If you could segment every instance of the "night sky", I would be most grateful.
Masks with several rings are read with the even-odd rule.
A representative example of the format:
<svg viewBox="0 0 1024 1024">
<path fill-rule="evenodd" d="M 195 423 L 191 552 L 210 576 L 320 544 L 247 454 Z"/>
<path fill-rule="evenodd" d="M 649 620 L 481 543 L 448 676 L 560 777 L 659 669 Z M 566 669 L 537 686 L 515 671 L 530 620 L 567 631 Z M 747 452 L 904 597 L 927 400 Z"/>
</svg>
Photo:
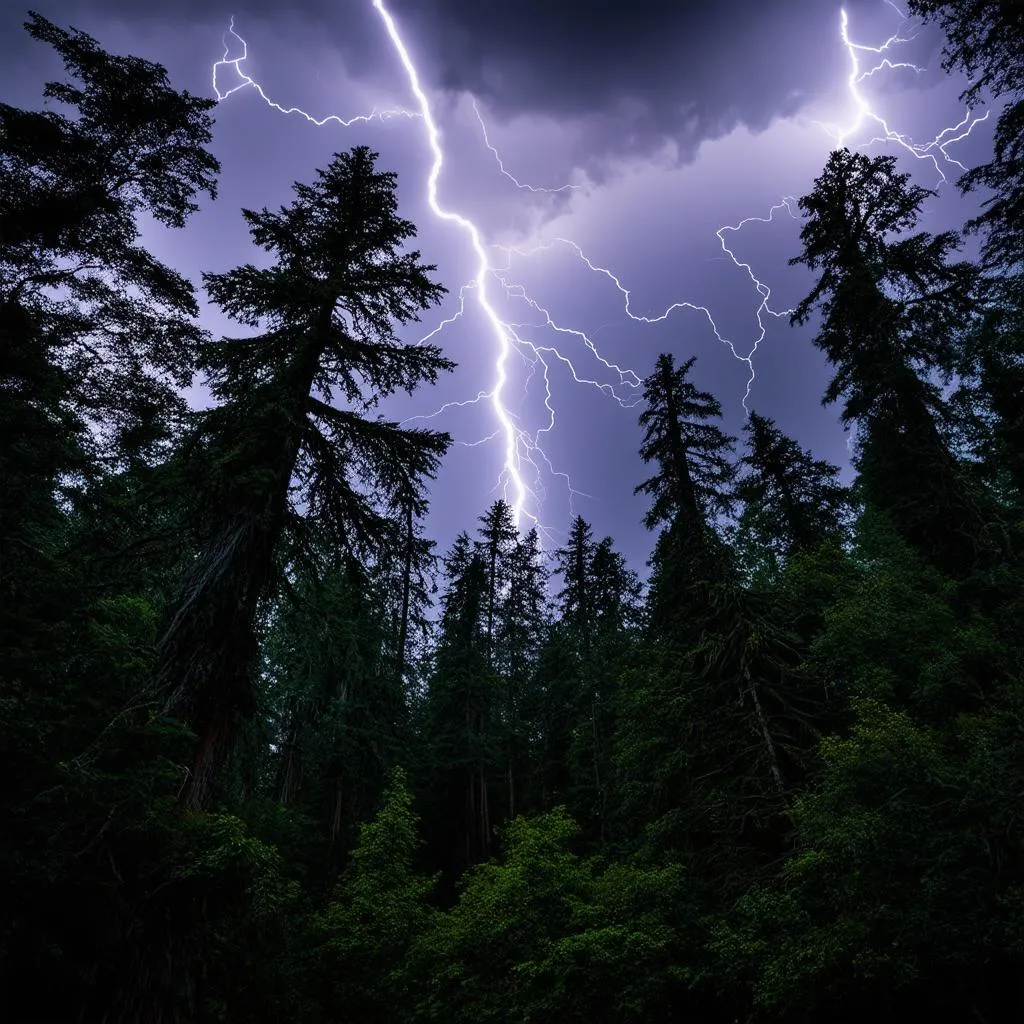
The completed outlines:
<svg viewBox="0 0 1024 1024">
<path fill-rule="evenodd" d="M 851 58 L 841 34 L 841 5 L 830 0 L 725 0 L 695 5 L 641 0 L 615 6 L 564 0 L 392 0 L 387 6 L 415 65 L 440 132 L 445 157 L 437 199 L 444 208 L 474 222 L 487 249 L 486 295 L 513 336 L 502 397 L 517 434 L 517 468 L 528 489 L 521 523 L 537 518 L 547 529 L 545 545 L 559 544 L 571 515 L 579 513 L 609 535 L 638 567 L 651 545 L 633 489 L 646 476 L 638 455 L 637 380 L 649 372 L 658 353 L 695 354 L 697 385 L 716 392 L 725 407 L 725 428 L 738 435 L 744 418 L 743 401 L 751 371 L 747 360 L 760 331 L 754 274 L 771 291 L 770 310 L 785 310 L 803 298 L 812 283 L 804 270 L 786 265 L 798 251 L 799 224 L 781 200 L 807 192 L 840 134 L 849 145 L 901 154 L 901 166 L 932 188 L 948 177 L 926 212 L 929 231 L 959 226 L 977 207 L 953 186 L 960 169 L 932 150 L 936 160 L 916 158 L 896 144 L 870 141 L 882 132 L 867 118 L 859 125 L 858 93 L 893 129 L 920 145 L 961 120 L 964 82 L 939 70 L 940 38 L 934 30 L 907 23 L 887 0 L 847 0 L 849 39 L 881 47 L 894 33 L 912 39 L 881 54 L 857 51 L 864 72 L 888 57 L 886 66 L 851 87 Z M 143 4 L 136 0 L 37 0 L 36 9 L 49 19 L 90 32 L 109 51 L 128 52 L 165 64 L 176 87 L 213 95 L 212 66 L 225 55 L 282 107 L 347 120 L 375 109 L 420 111 L 382 16 L 370 0 L 241 0 L 231 9 L 206 0 Z M 240 86 L 217 109 L 216 156 L 223 162 L 219 199 L 206 205 L 183 232 L 142 227 L 151 250 L 198 282 L 201 270 L 220 271 L 264 255 L 252 249 L 239 210 L 290 201 L 290 183 L 310 179 L 334 152 L 365 143 L 380 153 L 379 167 L 399 172 L 400 211 L 419 226 L 418 247 L 451 293 L 408 339 L 420 338 L 460 311 L 460 287 L 477 277 L 478 263 L 468 232 L 458 223 L 439 220 L 429 208 L 425 186 L 433 161 L 423 118 L 396 117 L 319 127 L 300 114 L 282 115 L 243 82 L 234 65 L 218 68 L 217 85 L 223 93 Z M 500 345 L 474 287 L 461 291 L 464 313 L 434 338 L 459 365 L 437 386 L 386 405 L 385 414 L 413 423 L 451 402 L 432 422 L 457 440 L 434 487 L 429 532 L 444 547 L 498 495 L 517 503 L 515 482 L 503 468 L 507 439 L 491 397 Z M 844 465 L 849 462 L 835 407 L 821 408 L 828 368 L 812 344 L 813 328 L 791 329 L 787 318 L 760 313 L 767 331 L 752 360 L 756 374 L 746 405 L 773 418 L 817 454 Z M 0 9 L 0 89 L 7 103 L 39 106 L 43 80 L 59 76 L 57 60 L 18 28 L 25 17 L 16 0 Z M 946 152 L 967 167 L 987 159 L 995 114 Z M 217 334 L 243 334 L 208 306 L 203 322 Z M 485 144 L 477 110 L 508 174 Z M 628 290 L 632 320 L 611 274 Z M 728 259 L 722 239 L 749 272 Z"/>
</svg>

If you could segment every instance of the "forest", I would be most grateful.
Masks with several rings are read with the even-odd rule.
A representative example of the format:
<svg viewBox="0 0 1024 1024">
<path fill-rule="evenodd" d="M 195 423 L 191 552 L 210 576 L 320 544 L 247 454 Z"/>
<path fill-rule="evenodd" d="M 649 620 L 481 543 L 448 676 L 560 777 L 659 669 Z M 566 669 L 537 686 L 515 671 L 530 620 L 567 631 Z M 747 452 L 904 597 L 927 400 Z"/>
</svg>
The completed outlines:
<svg viewBox="0 0 1024 1024">
<path fill-rule="evenodd" d="M 694 385 L 694 358 L 657 357 L 644 384 L 636 480 L 654 549 L 643 578 L 581 516 L 565 525 L 565 546 L 545 549 L 502 499 L 478 510 L 446 553 L 424 533 L 430 490 L 452 438 L 384 419 L 380 400 L 429 385 L 454 367 L 439 348 L 402 341 L 403 330 L 445 294 L 398 209 L 395 178 L 365 146 L 337 154 L 276 210 L 242 210 L 261 263 L 204 275 L 202 291 L 139 244 L 143 220 L 181 229 L 217 187 L 211 100 L 174 89 L 161 65 L 107 52 L 92 37 L 30 13 L 25 31 L 60 56 L 67 80 L 47 84 L 39 111 L 0 104 L 0 1010 L 8 1024 L 332 1024 L 336 1022 L 806 1024 L 929 1019 L 994 1024 L 1024 1020 L 1024 10 L 1018 0 L 911 0 L 910 9 L 942 29 L 944 68 L 968 74 L 972 97 L 1002 97 L 991 158 L 958 183 L 982 202 L 963 232 L 925 233 L 919 225 L 930 195 L 886 156 L 836 150 L 802 200 L 799 263 L 816 281 L 792 317 L 810 325 L 832 372 L 823 398 L 853 430 L 853 483 L 755 411 L 738 439 L 722 429 L 720 400 Z M 235 337 L 213 338 L 198 325 L 201 297 L 239 325 Z M 184 390 L 199 381 L 212 399 L 196 410 Z"/>
</svg>

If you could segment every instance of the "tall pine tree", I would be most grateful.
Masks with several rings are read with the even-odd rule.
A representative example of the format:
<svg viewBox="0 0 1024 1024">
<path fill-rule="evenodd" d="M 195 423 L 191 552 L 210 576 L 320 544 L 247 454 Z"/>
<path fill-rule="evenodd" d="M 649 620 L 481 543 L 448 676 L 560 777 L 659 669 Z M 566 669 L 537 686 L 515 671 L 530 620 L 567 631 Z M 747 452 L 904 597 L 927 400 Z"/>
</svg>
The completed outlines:
<svg viewBox="0 0 1024 1024">
<path fill-rule="evenodd" d="M 395 174 L 375 169 L 376 154 L 362 147 L 335 157 L 312 185 L 296 184 L 294 203 L 277 211 L 243 212 L 255 244 L 277 258 L 266 270 L 249 265 L 204 277 L 211 296 L 233 318 L 264 331 L 251 337 L 211 344 L 202 355 L 212 392 L 222 404 L 204 415 L 191 442 L 192 462 L 205 476 L 202 491 L 215 512 L 206 548 L 189 573 L 161 644 L 158 680 L 165 714 L 187 721 L 200 738 L 186 800 L 195 807 L 205 804 L 214 772 L 232 746 L 236 725 L 252 714 L 257 612 L 274 576 L 283 536 L 291 536 L 294 556 L 301 557 L 305 523 L 354 560 L 388 547 L 402 548 L 401 527 L 387 511 L 414 495 L 413 514 L 424 512 L 423 482 L 434 474 L 449 443 L 447 434 L 409 429 L 366 414 L 397 389 L 410 391 L 453 365 L 434 347 L 400 343 L 394 330 L 437 302 L 443 292 L 415 251 L 402 251 L 415 226 L 397 215 Z"/>
<path fill-rule="evenodd" d="M 825 403 L 844 398 L 841 420 L 858 424 L 857 461 L 863 498 L 892 518 L 907 541 L 946 572 L 963 575 L 976 562 L 986 526 L 986 510 L 952 452 L 949 439 L 950 411 L 939 386 L 956 367 L 958 331 L 977 309 L 977 269 L 971 264 L 949 260 L 960 243 L 955 232 L 909 234 L 919 222 L 922 203 L 931 193 L 897 171 L 894 156 L 870 157 L 844 149 L 832 154 L 812 193 L 799 201 L 806 218 L 801 234 L 804 252 L 790 261 L 820 273 L 815 287 L 794 311 L 792 322 L 803 325 L 818 310 L 822 320 L 814 341 L 837 371 L 825 391 Z"/>
<path fill-rule="evenodd" d="M 697 357 L 692 357 L 677 368 L 671 354 L 659 355 L 654 371 L 644 382 L 645 407 L 638 420 L 645 433 L 639 452 L 645 464 L 654 464 L 657 472 L 635 488 L 635 493 L 647 495 L 652 501 L 643 521 L 650 530 L 663 526 L 653 558 L 654 573 L 650 603 L 655 623 L 661 626 L 673 621 L 687 629 L 701 602 L 699 589 L 722 577 L 725 570 L 723 547 L 715 528 L 717 516 L 728 510 L 734 469 L 729 457 L 734 440 L 712 421 L 721 417 L 721 405 L 712 394 L 699 390 L 689 378 Z"/>
</svg>

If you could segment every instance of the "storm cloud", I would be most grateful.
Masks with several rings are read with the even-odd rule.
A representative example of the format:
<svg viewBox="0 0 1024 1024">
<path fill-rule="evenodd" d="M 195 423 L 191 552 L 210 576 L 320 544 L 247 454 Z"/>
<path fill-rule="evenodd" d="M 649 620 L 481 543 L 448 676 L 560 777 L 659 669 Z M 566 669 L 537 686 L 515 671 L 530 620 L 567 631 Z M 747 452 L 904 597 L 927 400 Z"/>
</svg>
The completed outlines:
<svg viewBox="0 0 1024 1024">
<path fill-rule="evenodd" d="M 667 137 L 676 141 L 682 158 L 690 156 L 703 139 L 722 137 L 740 123 L 757 132 L 777 118 L 790 115 L 846 71 L 838 42 L 839 4 L 822 0 L 727 0 L 690 4 L 669 0 L 636 0 L 614 4 L 577 0 L 518 0 L 506 4 L 473 0 L 391 0 L 390 6 L 428 84 L 433 90 L 470 91 L 499 119 L 533 114 L 592 122 L 610 148 L 625 151 L 654 148 Z M 319 32 L 335 46 L 349 73 L 368 81 L 395 81 L 394 59 L 370 0 L 298 0 L 283 10 L 279 0 L 255 0 L 222 11 L 205 0 L 187 0 L 171 5 L 139 5 L 133 0 L 52 0 L 37 5 L 46 16 L 62 21 L 101 16 L 139 25 L 146 22 L 203 23 L 222 28 L 232 14 L 243 27 L 270 18 L 287 33 L 288 22 Z M 850 14 L 874 33 L 881 14 L 893 30 L 893 11 L 862 0 L 846 0 Z"/>
</svg>

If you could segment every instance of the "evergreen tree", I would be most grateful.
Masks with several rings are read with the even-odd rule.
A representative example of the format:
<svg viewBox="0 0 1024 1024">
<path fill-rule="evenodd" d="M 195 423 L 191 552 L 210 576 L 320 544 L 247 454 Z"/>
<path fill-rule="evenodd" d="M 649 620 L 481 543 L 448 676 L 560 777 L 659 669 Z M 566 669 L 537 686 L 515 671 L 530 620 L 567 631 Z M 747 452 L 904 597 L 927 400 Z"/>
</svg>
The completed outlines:
<svg viewBox="0 0 1024 1024">
<path fill-rule="evenodd" d="M 145 1005 L 154 1017 L 189 1003 L 190 981 L 177 924 L 201 943 L 193 905 L 172 883 L 181 863 L 177 823 L 159 820 L 164 794 L 182 780 L 171 764 L 180 738 L 174 730 L 128 730 L 121 715 L 153 668 L 154 628 L 164 610 L 164 585 L 189 542 L 179 534 L 166 544 L 177 510 L 152 501 L 152 466 L 178 432 L 185 404 L 178 389 L 191 381 L 202 333 L 193 320 L 198 308 L 191 283 L 139 245 L 141 221 L 182 228 L 201 194 L 214 195 L 218 163 L 210 152 L 213 101 L 173 89 L 159 64 L 107 53 L 89 36 L 31 14 L 28 35 L 53 47 L 69 78 L 45 85 L 46 109 L 31 112 L 0 103 L 0 720 L 0 770 L 8 782 L 0 799 L 4 921 L 0 928 L 0 981 L 12 1010 L 20 1003 L 38 1018 L 129 1019 Z M 103 758 L 91 750 L 100 736 L 109 741 Z"/>
<path fill-rule="evenodd" d="M 584 657 L 589 653 L 594 626 L 592 564 L 594 556 L 593 528 L 579 515 L 572 521 L 566 545 L 555 552 L 555 567 L 562 580 L 562 589 L 557 595 L 559 618 L 580 656 Z"/>
<path fill-rule="evenodd" d="M 656 463 L 657 472 L 635 488 L 635 493 L 648 495 L 652 500 L 644 521 L 649 530 L 665 525 L 653 557 L 654 575 L 650 602 L 655 623 L 687 623 L 699 602 L 696 588 L 721 577 L 724 570 L 722 545 L 715 529 L 715 518 L 730 508 L 730 485 L 734 471 L 729 456 L 734 439 L 709 420 L 721 417 L 721 405 L 712 394 L 698 390 L 688 377 L 697 359 L 693 357 L 677 368 L 671 354 L 662 354 L 644 385 L 645 408 L 638 419 L 645 432 L 639 452 L 645 464 Z"/>
<path fill-rule="evenodd" d="M 981 460 L 987 481 L 1009 502 L 1019 518 L 1024 494 L 1024 419 L 1021 415 L 1019 398 L 1024 379 L 1024 176 L 1024 11 L 1011 0 L 969 0 L 955 4 L 929 0 L 912 0 L 910 7 L 915 14 L 938 22 L 946 35 L 944 67 L 965 72 L 972 81 L 964 96 L 969 103 L 985 100 L 987 93 L 1007 101 L 996 125 L 993 160 L 966 172 L 959 183 L 965 191 L 981 189 L 986 193 L 980 214 L 967 227 L 982 234 L 982 258 L 988 273 L 985 278 L 986 316 L 968 335 L 965 357 L 958 371 L 963 379 L 960 411 L 968 423 L 973 452 Z"/>
<path fill-rule="evenodd" d="M 164 450 L 167 438 L 176 432 L 184 404 L 176 388 L 191 381 L 201 332 L 193 321 L 197 308 L 192 284 L 138 245 L 138 218 L 149 217 L 169 227 L 182 227 L 196 208 L 197 193 L 214 194 L 218 163 L 209 150 L 214 102 L 172 89 L 163 67 L 138 58 L 109 55 L 89 36 L 32 14 L 25 26 L 30 36 L 53 47 L 72 80 L 46 84 L 44 96 L 70 107 L 68 115 L 53 109 L 28 112 L 0 102 L 0 615 L 0 647 L 28 674 L 42 668 L 59 645 L 53 632 L 44 640 L 30 623 L 45 593 L 68 609 L 80 601 L 82 583 L 71 580 L 62 531 L 66 510 L 87 499 L 95 507 L 106 493 L 95 484 L 105 472 L 141 468 Z"/>
<path fill-rule="evenodd" d="M 733 471 L 728 457 L 734 439 L 725 435 L 717 425 L 704 421 L 721 418 L 721 404 L 712 394 L 698 390 L 688 377 L 697 359 L 693 356 L 677 369 L 671 354 L 662 354 L 657 361 L 654 373 L 645 380 L 644 393 L 645 407 L 638 420 L 645 432 L 639 452 L 645 464 L 657 463 L 657 472 L 635 488 L 634 493 L 648 495 L 652 500 L 644 521 L 649 530 L 683 521 L 695 535 L 705 535 L 715 514 L 728 511 L 729 503 L 726 487 Z"/>
<path fill-rule="evenodd" d="M 491 789 L 493 777 L 502 767 L 499 732 L 501 682 L 490 666 L 487 625 L 489 583 L 485 555 L 474 547 L 467 533 L 459 535 L 445 561 L 447 586 L 441 601 L 442 612 L 434 666 L 420 716 L 420 727 L 427 758 L 424 793 L 430 809 L 430 844 L 440 866 L 456 873 L 488 856 L 492 837 Z"/>
<path fill-rule="evenodd" d="M 991 289 L 985 311 L 965 332 L 963 350 L 958 373 L 959 383 L 951 402 L 956 428 L 956 440 L 984 484 L 1008 513 L 1019 522 L 1024 512 L 1024 419 L 1019 400 L 1024 382 L 1024 276 L 1013 282 L 1000 281 L 998 287 Z"/>
<path fill-rule="evenodd" d="M 529 791 L 532 772 L 530 747 L 537 704 L 535 692 L 537 667 L 547 625 L 547 607 L 548 573 L 542 558 L 537 530 L 533 528 L 524 536 L 518 536 L 507 557 L 507 586 L 497 613 L 493 663 L 504 684 L 504 706 L 502 716 L 503 744 L 505 748 L 506 799 L 503 803 L 503 817 L 514 817 L 522 809 L 525 794 Z"/>
<path fill-rule="evenodd" d="M 849 491 L 838 483 L 839 468 L 823 460 L 815 460 L 811 453 L 780 431 L 772 420 L 752 412 L 746 424 L 747 450 L 739 462 L 747 471 L 737 482 L 734 493 L 742 506 L 738 522 L 739 542 L 752 546 L 754 560 L 762 563 L 766 555 L 777 564 L 800 552 L 807 552 L 828 539 L 841 536 L 843 517 L 850 504 Z"/>
<path fill-rule="evenodd" d="M 509 583 L 508 557 L 519 535 L 511 508 L 504 499 L 497 499 L 483 516 L 479 517 L 479 545 L 484 555 L 488 573 L 487 610 L 487 629 L 488 659 L 493 665 L 495 637 L 495 613 L 498 601 Z"/>
<path fill-rule="evenodd" d="M 424 512 L 423 481 L 433 475 L 449 442 L 447 435 L 366 417 L 365 413 L 398 388 L 410 391 L 452 366 L 435 347 L 399 343 L 393 330 L 436 302 L 443 291 L 415 252 L 402 252 L 399 247 L 416 233 L 413 224 L 396 216 L 395 174 L 375 170 L 376 155 L 364 147 L 337 156 L 312 185 L 295 184 L 295 202 L 275 213 L 243 211 L 255 244 L 278 258 L 267 270 L 248 265 L 204 277 L 210 294 L 226 313 L 251 326 L 267 325 L 263 334 L 211 344 L 202 355 L 213 395 L 223 403 L 203 416 L 192 442 L 193 462 L 206 477 L 203 487 L 215 515 L 207 546 L 184 582 L 181 597 L 162 641 L 158 685 L 164 692 L 164 714 L 185 720 L 200 737 L 187 797 L 193 807 L 207 802 L 212 775 L 232 746 L 237 723 L 253 715 L 252 669 L 256 653 L 256 615 L 273 577 L 283 536 L 289 532 L 301 556 L 305 521 L 349 557 L 402 546 L 385 511 L 415 493 L 414 514 Z"/>
<path fill-rule="evenodd" d="M 950 450 L 948 432 L 951 415 L 938 384 L 956 368 L 958 331 L 976 309 L 977 270 L 969 263 L 949 261 L 960 241 L 954 232 L 906 234 L 919 222 L 921 204 L 931 193 L 896 171 L 894 156 L 869 157 L 844 150 L 833 152 L 812 193 L 799 201 L 806 218 L 801 234 L 803 253 L 790 261 L 821 273 L 816 285 L 792 315 L 793 323 L 804 324 L 817 309 L 823 318 L 814 342 L 837 370 L 825 393 L 825 403 L 843 398 L 842 422 L 858 422 L 857 461 L 864 498 L 893 518 L 905 538 L 950 573 L 965 573 L 976 560 L 986 520 L 985 512 Z"/>
<path fill-rule="evenodd" d="M 589 834 L 604 839 L 606 829 L 607 790 L 611 769 L 616 676 L 630 655 L 629 630 L 635 625 L 639 601 L 639 584 L 608 537 L 594 544 L 590 525 L 580 516 L 573 521 L 565 547 L 555 551 L 555 564 L 564 584 L 558 595 L 558 630 L 551 638 L 541 677 L 550 699 L 547 720 L 553 732 L 547 743 L 551 752 L 546 757 L 547 771 L 560 781 L 551 785 Z"/>
<path fill-rule="evenodd" d="M 394 627 L 386 606 L 387 595 L 361 570 L 340 571 L 328 569 L 315 574 L 308 570 L 291 583 L 286 594 L 279 599 L 265 643 L 262 702 L 271 716 L 275 754 L 271 765 L 274 793 L 281 805 L 298 807 L 318 828 L 315 844 L 322 853 L 319 861 L 331 868 L 341 862 L 360 823 L 372 812 L 381 794 L 387 772 L 396 764 L 409 734 L 406 697 L 391 656 Z"/>
<path fill-rule="evenodd" d="M 82 457 L 133 458 L 151 451 L 172 426 L 167 419 L 181 413 L 177 388 L 191 382 L 202 333 L 193 321 L 198 309 L 191 283 L 138 245 L 140 217 L 148 217 L 165 226 L 180 228 L 197 209 L 196 194 L 214 195 L 218 162 L 209 151 L 214 101 L 171 88 L 164 67 L 141 59 L 107 54 L 87 33 L 62 29 L 35 13 L 25 25 L 30 37 L 53 46 L 73 80 L 47 83 L 43 95 L 72 109 L 74 117 L 52 109 L 30 112 L 0 103 L 0 323 L 5 348 L 4 443 L 17 465 L 17 453 L 31 443 L 42 454 L 33 432 L 52 438 L 55 425 L 63 435 L 64 455 L 42 462 L 52 472 L 82 472 Z M 110 443 L 94 453 L 84 426 Z M 50 413 L 52 425 L 40 422 L 32 408 Z M 77 458 L 66 447 L 71 442 L 80 450 Z"/>
<path fill-rule="evenodd" d="M 401 550 L 380 568 L 390 582 L 392 616 L 397 620 L 394 632 L 394 658 L 396 678 L 409 690 L 414 686 L 414 669 L 417 662 L 416 652 L 421 651 L 429 628 L 432 589 L 437 590 L 432 579 L 438 558 L 434 553 L 435 542 L 422 536 L 423 527 L 414 514 L 415 505 L 414 496 L 409 496 L 403 503 L 404 533 Z"/>
<path fill-rule="evenodd" d="M 639 624 L 641 613 L 641 585 L 638 577 L 629 567 L 625 557 L 615 549 L 612 537 L 605 537 L 594 546 L 590 567 L 590 573 L 593 581 L 591 603 L 593 614 L 593 630 L 600 645 L 615 645 L 623 641 L 626 635 Z"/>
<path fill-rule="evenodd" d="M 1021 273 L 1024 248 L 1024 62 L 1024 9 L 1014 0 L 909 0 L 908 9 L 914 14 L 939 23 L 947 38 L 944 54 L 944 68 L 961 70 L 971 81 L 963 97 L 971 104 L 985 99 L 986 92 L 1008 101 L 996 124 L 994 160 L 965 172 L 960 184 L 966 191 L 981 187 L 988 192 L 981 215 L 973 220 L 971 226 L 984 232 L 983 256 L 987 266 L 1015 276 Z"/>
</svg>

